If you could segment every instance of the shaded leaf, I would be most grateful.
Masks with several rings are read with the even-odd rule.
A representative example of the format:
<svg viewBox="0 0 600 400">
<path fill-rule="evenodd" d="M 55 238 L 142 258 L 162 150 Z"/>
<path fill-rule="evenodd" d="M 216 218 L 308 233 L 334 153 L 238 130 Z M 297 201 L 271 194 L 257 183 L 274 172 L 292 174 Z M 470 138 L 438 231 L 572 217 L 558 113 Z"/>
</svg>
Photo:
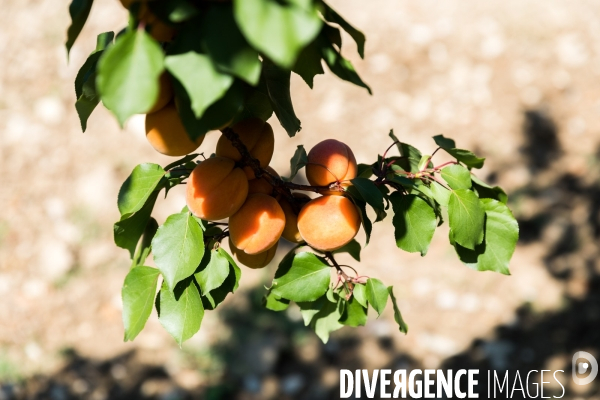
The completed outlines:
<svg viewBox="0 0 600 400">
<path fill-rule="evenodd" d="M 315 331 L 318 337 L 325 343 L 327 343 L 331 332 L 339 329 L 344 326 L 338 321 L 343 316 L 345 301 L 338 297 L 338 301 L 334 303 L 327 301 L 326 300 L 323 306 L 314 316 L 311 321 L 310 325 Z"/>
<path fill-rule="evenodd" d="M 71 24 L 68 29 L 67 34 L 66 48 L 68 54 L 77 38 L 83 28 L 88 17 L 94 0 L 73 0 L 69 7 L 69 12 L 71 19 Z"/>
<path fill-rule="evenodd" d="M 231 7 L 211 7 L 203 21 L 203 43 L 207 53 L 220 70 L 231 74 L 245 81 L 254 86 L 258 83 L 261 72 L 261 65 L 258 52 L 249 45 L 235 23 Z"/>
<path fill-rule="evenodd" d="M 168 56 L 165 60 L 165 66 L 174 77 L 184 86 L 191 101 L 191 107 L 196 118 L 200 118 L 205 113 L 209 106 L 219 99 L 222 98 L 233 83 L 234 79 L 229 75 L 220 72 L 214 67 L 210 58 L 211 57 L 191 51 L 186 53 L 182 54 Z"/>
<path fill-rule="evenodd" d="M 354 239 L 351 240 L 351 241 L 342 247 L 332 252 L 335 254 L 342 253 L 348 253 L 353 258 L 357 261 L 360 262 L 360 257 L 361 247 L 359 243 Z"/>
<path fill-rule="evenodd" d="M 476 246 L 474 250 L 470 250 L 457 243 L 453 243 L 459 257 L 463 263 L 473 269 L 481 271 L 495 271 L 506 275 L 510 275 L 509 268 L 509 263 L 515 249 L 519 234 L 519 227 L 509 208 L 501 202 L 491 199 L 482 199 L 481 203 L 486 215 L 485 224 L 485 241 Z"/>
<path fill-rule="evenodd" d="M 321 49 L 322 57 L 332 73 L 333 73 L 341 79 L 349 82 L 366 89 L 371 95 L 372 93 L 371 88 L 362 80 L 354 68 L 351 62 L 345 58 L 330 44 L 328 45 L 323 45 Z"/>
<path fill-rule="evenodd" d="M 451 191 L 444 187 L 440 183 L 432 182 L 430 188 L 433 197 L 440 205 L 444 206 L 448 206 Z"/>
<path fill-rule="evenodd" d="M 508 202 L 508 197 L 505 191 L 501 187 L 497 186 L 492 187 L 475 176 L 476 175 L 471 174 L 472 184 L 473 182 L 473 187 L 481 199 L 485 198 L 489 198 L 494 199 L 500 201 L 505 204 Z"/>
<path fill-rule="evenodd" d="M 224 252 L 220 247 L 218 249 L 205 252 L 197 272 L 194 274 L 195 278 L 199 285 L 203 294 L 207 293 L 221 286 L 230 273 L 229 260 L 225 257 Z"/>
<path fill-rule="evenodd" d="M 309 325 L 314 317 L 323 307 L 326 303 L 330 303 L 326 298 L 326 296 L 323 296 L 314 301 L 308 302 L 299 302 L 297 303 L 300 308 L 301 313 L 305 326 Z"/>
<path fill-rule="evenodd" d="M 393 223 L 395 230 L 395 237 L 397 246 L 402 249 L 408 252 L 418 252 L 423 256 L 427 253 L 429 246 L 437 225 L 436 217 L 433 208 L 426 201 L 415 195 L 403 195 L 398 192 L 394 192 L 390 197 L 394 212 Z"/>
<path fill-rule="evenodd" d="M 147 223 L 142 236 L 142 239 L 137 248 L 135 256 L 132 261 L 132 268 L 136 266 L 140 266 L 144 264 L 151 250 L 151 242 L 158 228 L 158 224 L 154 218 L 150 217 Z"/>
<path fill-rule="evenodd" d="M 454 140 L 446 138 L 442 135 L 438 135 L 434 137 L 435 142 L 443 149 L 459 161 L 463 163 L 470 168 L 481 168 L 484 164 L 485 158 L 481 158 L 476 156 L 475 154 L 468 150 L 460 149 L 456 148 Z"/>
<path fill-rule="evenodd" d="M 405 322 L 397 305 L 396 297 L 394 295 L 392 286 L 389 286 L 388 289 L 389 294 L 392 301 L 394 312 L 394 319 L 398 325 L 399 327 L 400 332 L 407 334 L 408 332 L 408 326 Z"/>
<path fill-rule="evenodd" d="M 355 28 L 351 25 L 340 15 L 327 4 L 325 2 L 324 4 L 325 9 L 323 14 L 326 20 L 338 24 L 343 29 L 352 37 L 356 44 L 358 52 L 361 58 L 364 58 L 364 49 L 366 38 L 364 34 L 360 31 Z"/>
<path fill-rule="evenodd" d="M 214 310 L 219 304 L 223 302 L 229 293 L 233 293 L 237 290 L 241 276 L 241 270 L 235 263 L 228 253 L 224 252 L 224 254 L 229 261 L 229 274 L 222 285 L 208 293 L 202 294 L 202 301 L 205 309 L 210 310 Z"/>
<path fill-rule="evenodd" d="M 298 145 L 296 150 L 294 154 L 290 160 L 290 175 L 289 180 L 292 180 L 297 174 L 300 169 L 305 167 L 308 163 L 308 157 L 303 145 Z"/>
<path fill-rule="evenodd" d="M 122 289 L 122 298 L 123 308 L 122 315 L 125 333 L 124 334 L 124 341 L 128 341 L 132 340 L 140 333 L 151 313 L 155 297 L 158 278 L 160 274 L 157 269 L 145 266 L 137 266 L 129 271 L 125 279 Z"/>
<path fill-rule="evenodd" d="M 114 229 L 113 231 L 115 244 L 121 248 L 129 250 L 131 259 L 133 259 L 137 245 L 147 225 L 159 192 L 157 191 L 152 193 L 142 208 L 136 212 L 127 216 L 114 224 Z"/>
<path fill-rule="evenodd" d="M 270 99 L 272 107 L 281 124 L 286 131 L 288 136 L 292 137 L 301 130 L 301 126 L 300 121 L 296 115 L 293 108 L 290 92 L 290 78 L 291 72 L 288 70 L 284 70 L 271 63 L 263 61 L 263 72 L 265 79 L 268 95 Z"/>
<path fill-rule="evenodd" d="M 343 325 L 354 327 L 363 326 L 367 323 L 367 308 L 361 304 L 354 296 L 346 303 L 345 309 L 342 316 L 339 321 Z"/>
<path fill-rule="evenodd" d="M 289 307 L 290 301 L 286 299 L 279 298 L 270 292 L 264 297 L 264 306 L 268 309 L 274 311 L 281 311 L 285 310 Z"/>
<path fill-rule="evenodd" d="M 384 206 L 383 195 L 374 182 L 368 179 L 364 178 L 355 178 L 351 180 L 353 186 L 360 194 L 363 200 L 372 207 L 376 210 L 383 210 Z"/>
</svg>

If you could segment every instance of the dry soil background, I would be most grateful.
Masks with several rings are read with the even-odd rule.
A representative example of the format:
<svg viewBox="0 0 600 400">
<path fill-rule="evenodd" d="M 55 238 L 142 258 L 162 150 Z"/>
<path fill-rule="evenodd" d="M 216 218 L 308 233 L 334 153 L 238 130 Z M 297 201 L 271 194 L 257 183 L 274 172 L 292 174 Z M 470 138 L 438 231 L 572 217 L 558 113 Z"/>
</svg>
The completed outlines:
<svg viewBox="0 0 600 400">
<path fill-rule="evenodd" d="M 263 271 L 244 270 L 241 289 L 251 295 L 228 300 L 229 313 L 206 315 L 201 332 L 180 351 L 153 316 L 134 343 L 122 343 L 120 288 L 128 267 L 127 253 L 112 244 L 112 223 L 117 220 L 116 196 L 120 185 L 135 165 L 142 162 L 168 163 L 145 142 L 142 117 L 133 117 L 122 131 L 107 111 L 97 108 L 82 135 L 74 106 L 73 78 L 101 31 L 121 29 L 127 17 L 117 0 L 97 0 L 87 24 L 67 63 L 63 42 L 69 21 L 67 0 L 0 0 L 0 347 L 0 398 L 184 398 L 192 393 L 207 398 L 329 398 L 335 391 L 339 367 L 425 366 L 433 369 L 478 350 L 479 358 L 498 368 L 523 365 L 566 366 L 577 340 L 594 352 L 600 339 L 588 333 L 599 328 L 597 291 L 600 190 L 598 184 L 600 133 L 600 2 L 559 0 L 331 1 L 332 5 L 367 34 L 366 61 L 354 57 L 355 45 L 345 36 L 344 49 L 375 94 L 371 95 L 328 74 L 316 78 L 314 91 L 294 76 L 292 97 L 304 130 L 291 140 L 273 118 L 277 150 L 272 164 L 282 175 L 289 171 L 289 159 L 298 143 L 310 147 L 327 136 L 345 141 L 354 149 L 358 162 L 372 162 L 387 146 L 390 127 L 403 140 L 427 151 L 435 149 L 431 136 L 442 133 L 488 159 L 479 176 L 505 186 L 522 228 L 522 239 L 511 264 L 512 277 L 471 271 L 459 262 L 447 242 L 447 229 L 439 229 L 425 259 L 395 249 L 390 221 L 376 225 L 372 243 L 364 250 L 358 270 L 394 285 L 410 332 L 406 337 L 398 333 L 389 309 L 378 321 L 372 315 L 366 328 L 339 331 L 327 346 L 321 346 L 312 334 L 298 327 L 298 310 L 274 317 L 255 308 L 252 301 L 275 270 L 275 264 Z M 182 190 L 172 192 L 155 213 L 159 223 L 184 205 Z M 214 148 L 218 134 L 211 133 L 201 148 L 210 153 Z M 504 337 L 506 329 L 522 333 L 527 340 Z M 557 322 L 547 329 L 539 327 L 556 316 Z"/>
</svg>

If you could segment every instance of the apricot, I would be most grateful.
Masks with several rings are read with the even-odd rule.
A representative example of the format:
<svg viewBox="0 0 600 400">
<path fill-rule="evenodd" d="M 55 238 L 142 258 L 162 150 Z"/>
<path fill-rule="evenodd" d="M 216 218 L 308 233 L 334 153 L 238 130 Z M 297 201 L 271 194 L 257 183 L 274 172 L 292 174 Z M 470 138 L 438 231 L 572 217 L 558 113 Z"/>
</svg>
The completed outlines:
<svg viewBox="0 0 600 400">
<path fill-rule="evenodd" d="M 276 244 L 281 236 L 285 225 L 285 216 L 281 207 L 273 197 L 260 193 L 256 193 L 248 196 L 241 208 L 229 218 L 229 230 L 231 240 L 235 247 L 248 254 L 254 255 L 264 252 Z"/>
<path fill-rule="evenodd" d="M 264 168 L 270 163 L 274 150 L 274 135 L 270 124 L 257 118 L 250 118 L 234 124 L 231 128 L 234 132 L 238 134 L 239 138 L 249 151 L 251 155 L 259 161 L 261 167 Z M 239 152 L 223 134 L 217 142 L 216 151 L 216 155 L 226 157 L 236 161 L 240 161 L 242 157 Z M 255 179 L 254 173 L 250 167 L 243 167 L 249 179 Z"/>
<path fill-rule="evenodd" d="M 190 211 L 199 218 L 212 221 L 228 218 L 238 211 L 246 199 L 248 192 L 248 183 L 244 172 L 236 166 L 234 161 L 223 157 L 213 157 L 202 162 L 196 166 L 190 175 L 186 187 L 186 202 Z"/>
<path fill-rule="evenodd" d="M 260 178 L 255 178 L 248 181 L 249 187 L 249 191 L 248 189 L 249 194 L 256 193 L 261 193 L 269 195 L 273 193 L 274 188 L 264 176 Z M 272 176 L 279 177 L 279 175 L 274 169 L 269 166 L 265 168 Z"/>
<path fill-rule="evenodd" d="M 181 156 L 189 154 L 198 148 L 204 139 L 204 135 L 193 141 L 189 137 L 181 120 L 174 102 L 172 102 L 167 105 L 158 111 L 147 115 L 145 121 L 146 137 L 155 150 L 163 154 L 170 156 Z"/>
<path fill-rule="evenodd" d="M 352 240 L 356 235 L 360 227 L 361 221 L 359 213 L 355 205 L 347 198 L 343 196 L 336 196 L 326 195 L 314 199 L 307 203 L 302 209 L 298 217 L 298 229 L 302 238 L 311 246 L 322 251 L 330 251 L 335 250 L 343 246 Z"/>
<path fill-rule="evenodd" d="M 159 95 L 156 101 L 151 109 L 146 114 L 150 114 L 158 111 L 165 107 L 169 102 L 173 99 L 174 93 L 173 87 L 169 76 L 165 71 L 159 78 Z"/>
<path fill-rule="evenodd" d="M 294 208 L 285 197 L 279 198 L 279 203 L 285 215 L 285 226 L 282 235 L 283 238 L 293 243 L 301 243 L 305 241 L 300 234 L 298 227 L 298 214 L 294 210 Z M 293 193 L 293 197 L 297 199 L 299 204 L 302 205 L 310 200 L 310 197 L 302 193 Z"/>
<path fill-rule="evenodd" d="M 316 186 L 326 186 L 335 182 L 342 182 L 342 186 L 348 186 L 350 180 L 355 178 L 357 173 L 357 165 L 355 157 L 351 149 L 345 143 L 332 139 L 326 139 L 313 147 L 308 154 L 308 163 L 306 167 L 306 177 L 310 184 Z M 330 191 L 328 192 L 323 192 L 323 194 L 344 194 L 341 192 Z"/>
<path fill-rule="evenodd" d="M 229 246 L 232 253 L 239 262 L 248 267 L 253 269 L 257 269 L 262 268 L 269 264 L 273 259 L 275 255 L 278 245 L 277 243 L 264 252 L 253 255 L 248 254 L 234 246 L 230 238 L 229 242 Z"/>
</svg>

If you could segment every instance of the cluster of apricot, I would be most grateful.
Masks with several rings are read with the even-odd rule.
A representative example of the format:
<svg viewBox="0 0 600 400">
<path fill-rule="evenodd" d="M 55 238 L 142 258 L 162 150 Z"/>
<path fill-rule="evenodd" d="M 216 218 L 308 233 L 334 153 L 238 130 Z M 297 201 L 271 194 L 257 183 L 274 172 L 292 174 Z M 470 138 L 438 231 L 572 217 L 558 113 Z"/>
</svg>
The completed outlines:
<svg viewBox="0 0 600 400">
<path fill-rule="evenodd" d="M 322 196 L 312 199 L 303 193 L 293 192 L 293 204 L 272 185 L 273 181 L 265 176 L 257 178 L 251 166 L 240 164 L 243 156 L 223 134 L 218 140 L 215 156 L 200 163 L 191 173 L 187 185 L 186 201 L 189 209 L 197 217 L 210 221 L 215 221 L 229 218 L 229 235 L 231 251 L 239 262 L 254 269 L 264 267 L 273 259 L 280 237 L 294 243 L 306 243 L 318 250 L 329 251 L 342 247 L 354 238 L 359 229 L 361 220 L 355 205 L 339 191 L 324 191 Z M 327 188 L 330 183 L 339 182 L 344 183 L 356 176 L 356 160 L 348 146 L 338 141 L 330 139 L 317 144 L 309 153 L 309 162 L 306 172 L 308 181 L 315 186 Z M 251 118 L 237 123 L 231 127 L 254 159 L 258 160 L 261 169 L 271 178 L 279 179 L 277 172 L 268 166 L 274 152 L 274 137 L 271 125 L 259 119 Z"/>
<path fill-rule="evenodd" d="M 269 166 L 274 150 L 274 136 L 271 125 L 254 117 L 234 124 L 231 128 L 252 157 L 258 161 L 263 176 L 257 177 L 253 168 L 244 164 L 242 154 L 224 134 L 219 138 L 214 156 L 199 163 L 192 171 L 186 185 L 186 202 L 189 209 L 195 216 L 208 221 L 218 221 L 228 218 L 229 239 L 231 251 L 240 263 L 252 268 L 263 268 L 273 259 L 280 237 L 294 243 L 306 243 L 319 251 L 330 251 L 340 248 L 352 240 L 359 230 L 361 221 L 357 208 L 349 198 L 343 196 L 344 192 L 327 190 L 329 185 L 337 182 L 342 186 L 356 176 L 357 166 L 353 153 L 347 145 L 336 140 L 331 139 L 320 142 L 309 152 L 306 173 L 308 181 L 315 187 L 322 188 L 322 195 L 313 199 L 303 193 L 287 191 L 288 196 L 283 195 L 273 184 L 280 181 L 278 173 Z M 179 139 L 171 135 L 171 129 L 156 131 L 161 143 L 166 143 L 169 151 Z M 157 143 L 150 140 L 157 149 Z M 151 113 L 146 120 L 153 118 Z"/>
</svg>

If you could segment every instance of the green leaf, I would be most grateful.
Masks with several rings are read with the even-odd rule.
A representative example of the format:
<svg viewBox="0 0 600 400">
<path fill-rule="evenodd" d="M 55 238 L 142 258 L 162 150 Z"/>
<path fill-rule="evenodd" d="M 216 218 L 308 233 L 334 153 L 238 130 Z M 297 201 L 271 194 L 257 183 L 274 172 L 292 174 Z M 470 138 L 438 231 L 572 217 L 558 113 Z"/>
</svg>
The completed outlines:
<svg viewBox="0 0 600 400">
<path fill-rule="evenodd" d="M 300 169 L 305 167 L 308 163 L 308 157 L 303 145 L 298 145 L 296 150 L 293 156 L 290 160 L 290 175 L 289 180 L 292 180 L 297 174 Z"/>
<path fill-rule="evenodd" d="M 475 246 L 482 243 L 484 235 L 484 217 L 485 213 L 480 201 L 476 194 L 470 190 L 462 189 L 452 191 L 450 197 L 448 207 L 449 225 L 453 236 L 457 243 L 469 249 L 475 249 Z"/>
<path fill-rule="evenodd" d="M 485 241 L 476 246 L 474 250 L 470 250 L 454 242 L 455 248 L 460 259 L 466 265 L 475 270 L 482 271 L 495 271 L 506 275 L 510 275 L 509 268 L 509 263 L 515 249 L 519 234 L 519 227 L 509 208 L 503 203 L 493 199 L 485 199 L 480 200 L 486 215 L 485 226 Z"/>
<path fill-rule="evenodd" d="M 279 298 L 270 292 L 264 297 L 264 306 L 268 309 L 274 311 L 284 311 L 289 307 L 290 301 L 286 299 Z"/>
<path fill-rule="evenodd" d="M 442 135 L 437 135 L 433 137 L 433 138 L 436 144 L 443 149 L 449 149 L 456 148 L 456 145 L 454 140 L 449 138 L 447 138 Z"/>
<path fill-rule="evenodd" d="M 273 281 L 272 292 L 275 295 L 296 302 L 301 302 L 314 301 L 327 291 L 330 281 L 330 267 L 322 259 L 311 253 L 303 252 L 298 254 L 285 257 L 280 264 Z"/>
<path fill-rule="evenodd" d="M 135 255 L 132 260 L 132 267 L 140 266 L 144 264 L 151 250 L 151 242 L 155 235 L 158 228 L 158 224 L 154 218 L 150 217 L 147 223 L 143 233 L 141 242 L 137 247 Z"/>
<path fill-rule="evenodd" d="M 358 302 L 360 304 L 364 307 L 367 307 L 368 302 L 367 304 L 366 286 L 362 284 L 355 284 L 353 291 L 353 296 Z"/>
<path fill-rule="evenodd" d="M 317 38 L 302 50 L 292 70 L 294 72 L 301 76 L 311 89 L 313 88 L 314 78 L 317 75 L 325 73 L 322 64 L 322 59 L 320 47 L 320 38 Z"/>
<path fill-rule="evenodd" d="M 163 53 L 158 43 L 153 39 L 142 28 L 134 31 L 129 31 L 118 37 L 114 45 L 106 49 L 99 61 L 96 84 L 101 94 L 102 102 L 117 118 L 121 126 L 132 115 L 146 112 L 153 106 L 159 94 L 159 86 L 158 79 L 164 69 L 163 62 Z"/>
<path fill-rule="evenodd" d="M 176 103 L 179 115 L 189 137 L 194 141 L 211 130 L 215 130 L 231 122 L 242 109 L 244 105 L 244 93 L 242 81 L 235 81 L 227 91 L 224 96 L 209 106 L 200 118 L 196 118 L 191 106 L 191 101 L 188 94 L 185 89 L 179 81 L 175 80 L 173 83 L 176 95 Z"/>
<path fill-rule="evenodd" d="M 361 304 L 355 297 L 352 297 L 347 303 L 343 314 L 339 321 L 343 325 L 354 327 L 362 326 L 366 325 L 367 319 L 367 308 Z"/>
<path fill-rule="evenodd" d="M 203 294 L 207 293 L 221 286 L 230 273 L 229 261 L 223 254 L 224 250 L 220 248 L 205 252 L 204 256 L 197 272 L 194 274 L 195 278 L 199 285 Z"/>
<path fill-rule="evenodd" d="M 171 0 L 169 1 L 151 1 L 147 2 L 147 6 L 153 14 L 164 20 L 174 23 L 178 23 L 186 21 L 198 15 L 199 11 L 191 3 L 186 0 Z"/>
<path fill-rule="evenodd" d="M 205 113 L 209 106 L 219 99 L 222 98 L 233 83 L 234 79 L 232 76 L 219 72 L 214 66 L 210 58 L 211 57 L 191 51 L 183 54 L 167 56 L 165 60 L 165 65 L 167 69 L 185 88 L 191 101 L 191 107 L 196 118 L 200 118 Z"/>
<path fill-rule="evenodd" d="M 480 158 L 470 151 L 456 148 L 454 140 L 446 138 L 442 135 L 433 136 L 435 143 L 459 161 L 463 163 L 470 168 L 481 168 L 484 164 L 485 158 Z"/>
<path fill-rule="evenodd" d="M 94 0 L 73 0 L 69 7 L 69 13 L 71 17 L 71 24 L 68 29 L 67 34 L 66 48 L 68 54 L 86 22 L 90 12 Z"/>
<path fill-rule="evenodd" d="M 362 224 L 366 235 L 366 240 L 365 247 L 369 242 L 372 231 L 372 223 L 369 218 L 367 214 L 366 207 L 366 202 L 363 201 L 355 197 L 351 197 L 351 199 L 358 208 L 361 219 Z M 352 190 L 352 187 L 348 188 Z"/>
<path fill-rule="evenodd" d="M 361 163 L 357 165 L 357 177 L 367 178 L 367 179 L 371 177 L 373 174 L 373 165 L 371 164 L 365 164 Z"/>
<path fill-rule="evenodd" d="M 192 275 L 202 260 L 204 253 L 203 233 L 201 228 L 191 214 L 187 212 L 183 212 L 178 214 L 174 214 L 168 217 L 164 225 L 159 228 L 152 242 L 152 246 L 155 263 L 163 275 L 166 282 L 170 290 L 174 289 L 177 283 Z"/>
<path fill-rule="evenodd" d="M 132 172 L 122 185 L 119 191 L 118 198 L 118 206 L 121 216 L 125 217 L 141 209 L 149 197 L 154 192 L 164 176 L 165 172 L 162 167 L 156 164 L 148 163 L 137 165 Z"/>
<path fill-rule="evenodd" d="M 473 187 L 476 192 L 481 199 L 485 198 L 489 198 L 494 199 L 500 201 L 505 204 L 508 202 L 508 197 L 505 191 L 501 187 L 497 186 L 492 187 L 475 176 L 476 175 L 471 174 L 471 178 L 473 183 Z"/>
<path fill-rule="evenodd" d="M 392 301 L 394 312 L 394 318 L 399 327 L 400 332 L 407 334 L 408 332 L 408 326 L 403 319 L 400 311 L 397 305 L 396 297 L 394 295 L 392 286 L 389 286 L 388 289 L 389 294 Z"/>
<path fill-rule="evenodd" d="M 361 196 L 364 201 L 376 210 L 384 210 L 384 199 L 383 195 L 374 182 L 368 179 L 364 178 L 355 178 L 351 180 L 352 185 L 357 189 Z"/>
<path fill-rule="evenodd" d="M 331 332 L 339 329 L 344 326 L 339 321 L 343 314 L 345 303 L 338 295 L 338 301 L 335 303 L 325 301 L 323 306 L 314 316 L 311 321 L 310 325 L 315 331 L 318 337 L 325 343 L 327 343 Z"/>
<path fill-rule="evenodd" d="M 444 187 L 438 182 L 432 182 L 430 188 L 433 198 L 441 205 L 447 207 L 449 202 L 451 191 Z"/>
<path fill-rule="evenodd" d="M 335 254 L 342 253 L 348 253 L 353 258 L 357 261 L 360 262 L 360 257 L 361 247 L 359 243 L 354 239 L 351 240 L 351 241 L 342 247 L 332 252 Z"/>
<path fill-rule="evenodd" d="M 350 35 L 356 43 L 358 52 L 360 57 L 364 59 L 364 49 L 366 38 L 364 34 L 360 31 L 355 28 L 351 25 L 340 15 L 327 4 L 323 2 L 325 10 L 323 14 L 326 20 L 330 22 L 336 23 Z"/>
<path fill-rule="evenodd" d="M 321 28 L 322 22 L 318 14 L 316 5 L 311 2 L 289 2 L 285 3 L 272 0 L 246 0 L 242 1 L 234 1 L 234 15 L 240 29 L 250 44 L 277 64 L 285 68 L 292 68 L 300 51 L 315 38 Z"/>
<path fill-rule="evenodd" d="M 214 6 L 209 9 L 203 22 L 204 27 L 203 36 L 203 45 L 210 57 L 220 70 L 232 74 L 254 86 L 258 83 L 261 72 L 261 65 L 258 52 L 251 47 L 249 45 L 235 23 L 231 7 L 216 7 Z"/>
<path fill-rule="evenodd" d="M 346 59 L 330 44 L 321 47 L 322 56 L 330 70 L 333 73 L 341 79 L 367 89 L 370 95 L 372 92 L 370 88 L 359 76 L 350 61 Z"/>
<path fill-rule="evenodd" d="M 134 213 L 127 216 L 114 224 L 114 240 L 116 245 L 121 248 L 129 250 L 131 259 L 133 259 L 136 248 L 140 238 L 144 232 L 150 218 L 150 216 L 157 198 L 159 191 L 156 191 L 150 195 L 148 199 L 142 208 Z"/>
<path fill-rule="evenodd" d="M 390 198 L 394 212 L 393 223 L 395 230 L 395 236 L 397 247 L 408 252 L 419 252 L 423 257 L 427 252 L 437 225 L 436 217 L 433 208 L 424 200 L 418 196 L 414 195 L 403 195 L 398 192 L 394 192 Z"/>
<path fill-rule="evenodd" d="M 323 296 L 314 301 L 308 302 L 299 302 L 297 303 L 300 308 L 301 313 L 305 326 L 309 325 L 314 317 L 323 307 L 327 303 L 331 303 L 327 300 L 326 296 Z"/>
<path fill-rule="evenodd" d="M 291 71 L 284 70 L 271 63 L 263 61 L 263 74 L 266 82 L 267 92 L 271 102 L 272 107 L 281 124 L 286 131 L 288 136 L 292 137 L 301 130 L 301 126 L 300 121 L 296 115 L 293 108 L 290 92 L 290 79 Z M 239 0 L 236 4 L 240 3 Z"/>
<path fill-rule="evenodd" d="M 84 133 L 87 128 L 87 122 L 90 116 L 100 101 L 100 97 L 96 90 L 95 81 L 96 74 L 94 72 L 86 82 L 82 86 L 82 94 L 78 98 L 75 104 L 75 107 L 79 117 L 82 130 Z"/>
<path fill-rule="evenodd" d="M 386 305 L 388 296 L 388 292 L 386 286 L 379 280 L 375 278 L 368 278 L 366 285 L 366 294 L 368 301 L 371 306 L 378 314 L 379 317 L 384 309 Z"/>
<path fill-rule="evenodd" d="M 202 296 L 202 301 L 205 309 L 210 310 L 214 310 L 217 306 L 223 302 L 229 293 L 233 293 L 237 290 L 241 276 L 241 271 L 227 252 L 223 251 L 223 255 L 229 260 L 229 274 L 221 286 L 208 293 L 204 293 Z"/>
<path fill-rule="evenodd" d="M 471 189 L 471 176 L 470 172 L 466 168 L 462 166 L 457 164 L 453 164 L 446 167 L 441 170 L 441 175 L 451 188 L 456 190 L 459 189 Z"/>
<path fill-rule="evenodd" d="M 158 308 L 159 320 L 164 328 L 176 341 L 181 348 L 182 343 L 192 337 L 199 330 L 204 314 L 204 310 L 200 295 L 192 278 L 181 282 L 171 292 L 165 280 L 158 295 Z"/>
<path fill-rule="evenodd" d="M 114 38 L 114 32 L 110 31 L 111 32 L 105 32 L 97 36 L 97 44 L 96 48 L 88 57 L 82 66 L 79 70 L 75 80 L 75 89 L 76 97 L 79 98 L 83 93 L 83 85 L 94 76 L 96 69 L 98 60 L 106 47 L 111 44 Z"/>
<path fill-rule="evenodd" d="M 158 269 L 145 266 L 137 266 L 129 271 L 125 279 L 122 289 L 122 296 L 123 310 L 122 315 L 125 333 L 124 334 L 124 341 L 132 341 L 140 333 L 151 313 L 153 306 L 159 274 Z"/>
<path fill-rule="evenodd" d="M 271 117 L 274 111 L 269 97 L 267 93 L 266 84 L 262 78 L 258 87 L 254 89 L 250 87 L 246 88 L 246 94 L 244 102 L 244 110 L 240 113 L 238 115 L 234 121 L 234 123 L 246 119 L 252 118 L 254 117 L 266 121 Z"/>
</svg>

